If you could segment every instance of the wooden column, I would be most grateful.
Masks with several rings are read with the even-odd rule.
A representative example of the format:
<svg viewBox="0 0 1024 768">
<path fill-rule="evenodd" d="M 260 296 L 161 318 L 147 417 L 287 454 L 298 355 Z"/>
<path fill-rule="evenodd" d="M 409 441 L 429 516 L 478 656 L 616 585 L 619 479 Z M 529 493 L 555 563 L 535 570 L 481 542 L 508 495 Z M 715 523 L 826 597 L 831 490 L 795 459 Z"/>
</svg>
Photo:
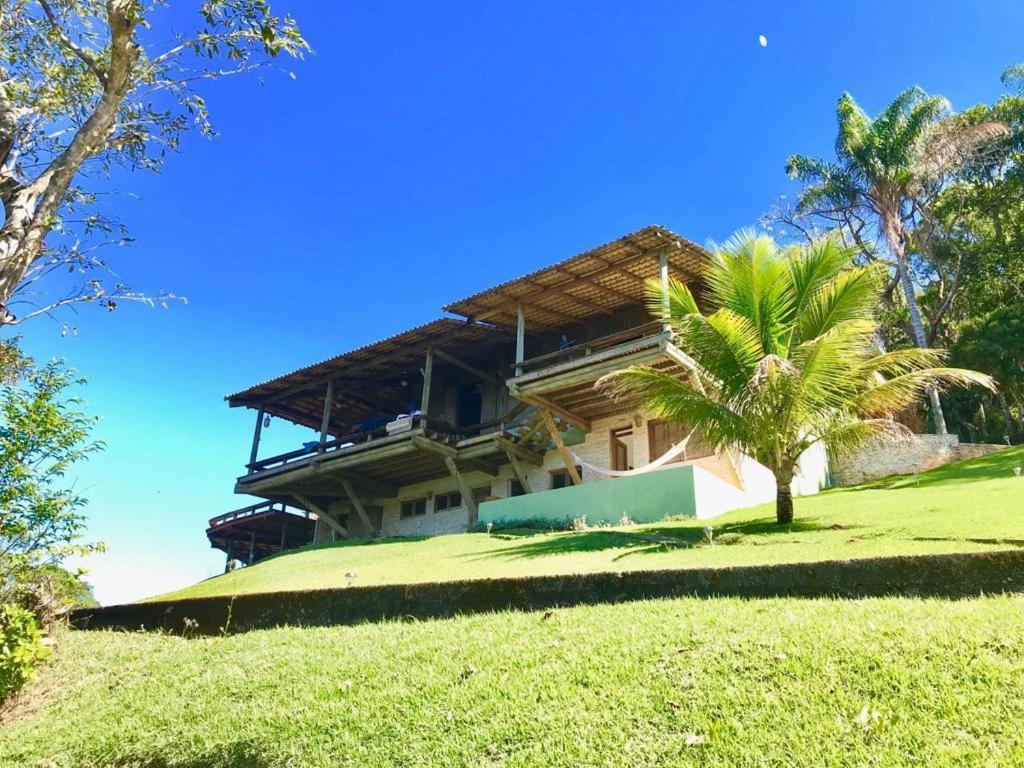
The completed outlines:
<svg viewBox="0 0 1024 768">
<path fill-rule="evenodd" d="M 575 461 L 571 453 L 565 445 L 557 426 L 550 412 L 545 409 L 540 409 L 546 425 L 553 439 L 571 480 L 574 485 L 578 485 L 582 484 L 581 478 L 576 468 Z"/>
<path fill-rule="evenodd" d="M 453 458 L 446 456 L 444 462 L 450 473 L 456 481 L 458 488 L 468 512 L 468 526 L 471 531 L 477 525 L 478 512 L 476 503 L 472 496 L 472 490 L 465 481 Z"/>
<path fill-rule="evenodd" d="M 348 530 L 336 520 L 322 507 L 314 502 L 307 496 L 296 494 L 295 499 L 308 509 L 317 514 L 318 518 L 322 520 L 333 529 L 333 532 L 347 538 L 348 534 Z"/>
<path fill-rule="evenodd" d="M 254 559 L 255 541 L 255 534 L 253 531 L 250 535 L 250 543 L 248 560 L 248 564 L 251 565 Z"/>
<path fill-rule="evenodd" d="M 427 348 L 423 372 L 423 385 L 420 408 L 422 415 L 425 416 L 429 415 L 429 404 L 431 392 L 432 375 L 434 356 L 434 350 L 432 346 Z"/>
<path fill-rule="evenodd" d="M 287 525 L 282 523 L 282 528 L 279 549 L 282 553 L 285 549 L 287 529 Z"/>
<path fill-rule="evenodd" d="M 262 407 L 258 409 L 256 422 L 250 454 L 249 465 L 254 464 L 257 460 L 259 445 L 261 437 L 262 425 L 265 413 Z M 247 474 L 252 474 L 254 471 L 250 465 L 247 469 Z"/>
<path fill-rule="evenodd" d="M 516 348 L 516 376 L 522 375 L 523 371 L 521 364 L 525 358 L 525 317 L 523 305 L 520 302 L 517 306 Z"/>
<path fill-rule="evenodd" d="M 524 493 L 528 494 L 532 492 L 527 476 L 522 467 L 517 456 L 511 451 L 505 451 L 511 465 L 515 476 L 523 490 Z"/>
<path fill-rule="evenodd" d="M 376 532 L 361 501 L 356 494 L 349 481 L 345 478 L 341 478 L 340 482 L 355 510 L 367 531 L 370 536 Z"/>
<path fill-rule="evenodd" d="M 318 452 L 323 452 L 330 427 L 330 422 L 334 396 L 334 383 L 333 379 L 328 379 L 326 386 L 325 400 L 322 418 L 319 442 Z"/>
<path fill-rule="evenodd" d="M 671 331 L 671 325 L 668 321 L 669 307 L 668 291 L 669 283 L 669 272 L 667 252 L 663 249 L 659 255 L 659 275 L 662 288 L 662 311 L 664 320 L 663 331 Z"/>
</svg>

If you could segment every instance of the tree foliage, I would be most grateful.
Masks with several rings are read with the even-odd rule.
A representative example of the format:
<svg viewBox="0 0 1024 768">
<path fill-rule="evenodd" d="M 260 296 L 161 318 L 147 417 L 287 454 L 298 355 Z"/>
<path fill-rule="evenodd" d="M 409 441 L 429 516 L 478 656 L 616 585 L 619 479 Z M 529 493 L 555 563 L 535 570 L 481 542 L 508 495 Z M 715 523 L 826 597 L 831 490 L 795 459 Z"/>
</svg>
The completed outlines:
<svg viewBox="0 0 1024 768">
<path fill-rule="evenodd" d="M 40 368 L 29 367 L 20 383 L 5 386 L 0 393 L 0 598 L 10 595 L 41 572 L 59 565 L 67 556 L 97 551 L 101 545 L 82 542 L 86 521 L 81 511 L 87 501 L 69 486 L 69 472 L 79 462 L 101 449 L 102 445 L 89 439 L 95 420 L 83 411 L 81 401 L 69 392 L 83 382 L 54 361 Z"/>
<path fill-rule="evenodd" d="M 877 345 L 874 313 L 885 270 L 878 264 L 851 266 L 852 249 L 832 237 L 782 250 L 770 237 L 747 232 L 736 236 L 715 250 L 706 270 L 706 312 L 698 306 L 687 285 L 672 282 L 666 296 L 659 281 L 649 283 L 649 307 L 670 324 L 676 345 L 695 362 L 690 384 L 666 372 L 639 365 L 614 373 L 599 382 L 617 396 L 635 397 L 657 417 L 697 426 L 703 441 L 719 450 L 738 449 L 772 470 L 777 482 L 777 522 L 792 522 L 791 484 L 801 455 L 820 441 L 836 456 L 851 453 L 871 439 L 900 440 L 910 433 L 892 417 L 932 387 L 949 385 L 994 387 L 989 376 L 972 371 L 941 366 L 941 352 L 919 348 L 882 352 Z"/>
<path fill-rule="evenodd" d="M 90 301 L 113 310 L 119 300 L 154 300 L 131 289 L 111 271 L 103 255 L 105 246 L 130 243 L 126 228 L 106 214 L 101 180 L 115 168 L 157 170 L 190 129 L 209 136 L 214 133 L 206 103 L 196 88 L 202 82 L 257 69 L 284 55 L 300 56 L 309 48 L 292 18 L 273 14 L 267 0 L 202 0 L 195 29 L 185 34 L 169 28 L 164 0 L 10 0 L 0 7 L 0 197 L 5 215 L 0 233 L 0 322 L 14 323 L 75 302 Z M 162 292 L 155 300 L 164 301 L 175 296 Z"/>
<path fill-rule="evenodd" d="M 941 242 L 943 231 L 930 206 L 949 185 L 955 173 L 975 161 L 1010 130 L 1000 119 L 969 121 L 957 119 L 946 100 L 915 87 L 903 91 L 873 119 L 845 92 L 837 104 L 836 161 L 796 155 L 789 158 L 786 172 L 804 185 L 789 221 L 800 219 L 841 229 L 847 240 L 857 246 L 860 259 L 869 263 L 881 260 L 893 273 L 881 295 L 891 311 L 896 305 L 895 288 L 901 286 L 910 342 L 923 349 L 935 344 L 937 329 L 957 294 L 963 262 L 962 253 Z M 926 328 L 918 294 L 924 277 L 912 258 L 915 250 L 935 256 L 923 280 L 935 290 Z M 945 434 L 946 426 L 937 392 L 930 392 L 932 418 L 937 432 Z M 936 270 L 940 245 L 950 268 Z"/>
</svg>

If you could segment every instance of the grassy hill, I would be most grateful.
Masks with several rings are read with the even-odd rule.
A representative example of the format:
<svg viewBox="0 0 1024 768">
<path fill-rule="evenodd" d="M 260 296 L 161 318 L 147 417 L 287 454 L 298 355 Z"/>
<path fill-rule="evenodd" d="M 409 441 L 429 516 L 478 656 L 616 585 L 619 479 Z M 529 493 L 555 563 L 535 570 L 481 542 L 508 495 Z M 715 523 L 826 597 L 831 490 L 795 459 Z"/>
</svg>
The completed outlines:
<svg viewBox="0 0 1024 768">
<path fill-rule="evenodd" d="M 338 766 L 749 766 L 1007 766 L 1023 764 L 1024 598 L 993 597 L 960 601 L 915 600 L 683 599 L 571 608 L 545 613 L 485 614 L 441 621 L 380 623 L 349 627 L 267 630 L 223 638 L 184 639 L 161 634 L 81 632 L 59 637 L 57 657 L 0 726 L 0 766 L 143 766 L 268 768 Z"/>
<path fill-rule="evenodd" d="M 708 521 L 680 520 L 644 526 L 572 532 L 513 531 L 496 534 L 462 534 L 418 540 L 386 540 L 370 543 L 342 542 L 299 549 L 155 599 L 346 586 L 348 571 L 357 573 L 357 585 L 427 582 L 474 578 L 670 568 L 688 568 L 855 558 L 897 554 L 919 554 L 1006 548 L 1024 540 L 1024 515 L 1011 513 L 1024 507 L 1024 481 L 1016 479 L 1012 468 L 1024 464 L 1024 447 L 1017 447 L 974 460 L 953 464 L 913 477 L 893 478 L 856 489 L 836 489 L 796 500 L 796 523 L 779 529 L 771 505 L 733 512 Z M 719 545 L 707 547 L 702 528 L 713 525 Z M 670 546 L 665 540 L 694 547 Z M 566 510 L 570 516 L 585 510 Z"/>
<path fill-rule="evenodd" d="M 157 633 L 65 632 L 58 637 L 56 657 L 1 717 L 0 766 L 120 766 L 275 768 L 290 766 L 529 766 L 752 765 L 1009 766 L 1023 764 L 1024 597 L 992 596 L 967 600 L 877 599 L 670 599 L 425 621 L 408 620 L 329 628 L 277 628 L 224 637 L 184 638 Z M 738 512 L 715 521 L 716 531 L 738 534 L 728 546 L 669 547 L 636 537 L 651 534 L 696 543 L 704 524 L 689 521 L 611 531 L 495 537 L 468 535 L 417 541 L 312 548 L 189 588 L 192 594 L 339 585 L 346 570 L 358 570 L 360 583 L 607 568 L 688 566 L 1010 546 L 1024 536 L 1024 482 L 1014 479 L 1012 468 L 1024 462 L 1024 449 L 1015 449 L 911 478 L 897 478 L 854 491 L 835 491 L 798 501 L 796 526 L 777 532 L 767 508 Z"/>
</svg>

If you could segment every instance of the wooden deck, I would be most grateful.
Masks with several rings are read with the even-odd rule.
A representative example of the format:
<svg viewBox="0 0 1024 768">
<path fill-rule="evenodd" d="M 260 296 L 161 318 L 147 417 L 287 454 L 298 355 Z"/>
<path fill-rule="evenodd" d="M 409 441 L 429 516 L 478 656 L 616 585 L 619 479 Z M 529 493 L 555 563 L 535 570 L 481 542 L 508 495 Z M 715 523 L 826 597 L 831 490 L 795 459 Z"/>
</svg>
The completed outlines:
<svg viewBox="0 0 1024 768">
<path fill-rule="evenodd" d="M 211 546 L 224 552 L 229 560 L 238 560 L 250 564 L 270 555 L 305 545 L 312 541 L 316 520 L 304 510 L 293 508 L 278 502 L 263 502 L 226 513 L 210 519 L 206 533 Z"/>
</svg>

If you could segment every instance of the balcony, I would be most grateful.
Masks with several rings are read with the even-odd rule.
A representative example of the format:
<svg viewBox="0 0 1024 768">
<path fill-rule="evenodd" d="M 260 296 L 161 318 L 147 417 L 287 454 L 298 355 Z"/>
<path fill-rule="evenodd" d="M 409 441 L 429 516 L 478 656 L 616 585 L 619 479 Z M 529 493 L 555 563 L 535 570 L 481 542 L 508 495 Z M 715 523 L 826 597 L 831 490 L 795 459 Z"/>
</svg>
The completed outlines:
<svg viewBox="0 0 1024 768">
<path fill-rule="evenodd" d="M 595 382 L 604 375 L 632 365 L 646 365 L 682 376 L 688 375 L 693 362 L 671 344 L 669 335 L 659 322 L 640 325 L 622 332 L 598 338 L 517 363 L 517 374 L 507 382 L 510 392 L 519 400 L 547 410 L 589 432 L 591 420 L 630 408 L 630 402 L 612 399 L 594 388 Z"/>
<path fill-rule="evenodd" d="M 232 511 L 210 519 L 206 533 L 211 546 L 226 553 L 228 560 L 240 560 L 250 564 L 270 555 L 308 544 L 312 541 L 315 521 L 308 512 L 290 507 L 282 503 L 265 502 Z"/>
</svg>

